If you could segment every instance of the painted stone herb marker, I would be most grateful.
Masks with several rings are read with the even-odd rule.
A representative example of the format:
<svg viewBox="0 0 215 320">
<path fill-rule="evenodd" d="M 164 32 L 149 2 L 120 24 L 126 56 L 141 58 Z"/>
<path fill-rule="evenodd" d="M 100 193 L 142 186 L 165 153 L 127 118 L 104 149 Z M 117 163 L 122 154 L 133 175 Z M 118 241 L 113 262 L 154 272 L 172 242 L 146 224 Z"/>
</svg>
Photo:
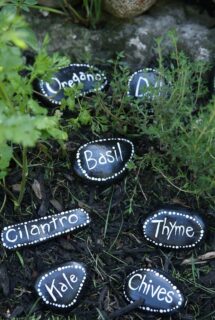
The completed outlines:
<svg viewBox="0 0 215 320">
<path fill-rule="evenodd" d="M 129 162 L 132 158 L 134 153 L 134 146 L 132 142 L 126 139 L 122 138 L 110 138 L 108 139 L 101 139 L 92 141 L 85 144 L 80 147 L 77 151 L 76 156 L 73 167 L 76 174 L 80 177 L 89 182 L 93 182 L 98 184 L 107 183 L 112 183 L 121 178 L 125 174 L 127 166 Z"/>
<path fill-rule="evenodd" d="M 107 78 L 103 71 L 94 66 L 87 64 L 70 64 L 69 66 L 61 68 L 59 70 L 51 79 L 51 83 L 41 80 L 38 81 L 35 86 L 38 93 L 38 97 L 52 105 L 60 105 L 65 95 L 64 89 L 74 87 L 80 88 L 78 92 L 77 97 L 83 96 L 92 93 L 103 90 L 107 86 L 108 82 Z"/>
<path fill-rule="evenodd" d="M 173 249 L 192 248 L 196 246 L 202 239 L 204 235 L 205 231 L 205 225 L 202 219 L 198 213 L 189 210 L 182 207 L 175 209 L 169 209 L 165 208 L 157 210 L 156 212 L 148 216 L 143 225 L 143 232 L 146 239 L 151 242 L 155 245 L 162 247 L 173 248 Z"/>
<path fill-rule="evenodd" d="M 148 100 L 153 100 L 153 99 L 156 95 L 160 96 L 162 95 L 166 95 L 167 91 L 167 82 L 166 80 L 159 72 L 154 69 L 149 68 L 145 68 L 135 72 L 132 75 L 129 79 L 128 84 L 128 90 L 127 95 L 136 98 L 145 98 Z"/>
<path fill-rule="evenodd" d="M 172 281 L 172 280 L 161 272 L 156 270 L 150 269 L 145 269 L 141 268 L 130 273 L 126 278 L 123 290 L 125 297 L 129 303 L 133 303 L 138 300 L 142 299 L 143 303 L 137 308 L 139 308 L 145 311 L 161 313 L 166 314 L 170 313 L 174 313 L 178 311 L 184 306 L 185 300 L 181 292 L 177 287 Z"/>
<path fill-rule="evenodd" d="M 81 209 L 75 209 L 73 210 L 66 211 L 58 214 L 46 216 L 41 218 L 5 227 L 4 228 L 1 234 L 1 237 L 3 245 L 4 246 L 9 249 L 16 249 L 20 247 L 38 243 L 42 242 L 54 237 L 73 231 L 77 229 L 85 226 L 90 223 L 90 218 L 88 214 L 85 210 Z"/>
<path fill-rule="evenodd" d="M 35 288 L 37 293 L 42 299 L 45 304 L 59 309 L 63 309 L 73 307 L 77 302 L 86 280 L 87 276 L 87 272 L 85 267 L 83 264 L 76 262 L 69 262 L 42 274 L 38 277 L 35 284 Z"/>
</svg>

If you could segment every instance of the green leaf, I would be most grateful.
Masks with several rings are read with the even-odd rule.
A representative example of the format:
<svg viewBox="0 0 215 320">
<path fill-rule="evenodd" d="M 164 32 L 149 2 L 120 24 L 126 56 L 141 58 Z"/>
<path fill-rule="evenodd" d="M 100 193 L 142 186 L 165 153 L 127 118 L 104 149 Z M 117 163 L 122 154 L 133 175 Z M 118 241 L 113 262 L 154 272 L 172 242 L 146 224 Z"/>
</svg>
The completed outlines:
<svg viewBox="0 0 215 320">
<path fill-rule="evenodd" d="M 86 125 L 90 124 L 92 119 L 91 120 L 91 116 L 88 110 L 86 109 L 82 109 L 80 113 L 78 119 L 80 123 L 80 124 L 85 125 Z"/>
<path fill-rule="evenodd" d="M 7 173 L 7 169 L 9 165 L 10 161 L 11 160 L 13 151 L 12 152 L 12 147 L 10 146 L 6 143 L 1 143 L 0 146 L 0 179 L 4 178 L 5 177 Z"/>
</svg>

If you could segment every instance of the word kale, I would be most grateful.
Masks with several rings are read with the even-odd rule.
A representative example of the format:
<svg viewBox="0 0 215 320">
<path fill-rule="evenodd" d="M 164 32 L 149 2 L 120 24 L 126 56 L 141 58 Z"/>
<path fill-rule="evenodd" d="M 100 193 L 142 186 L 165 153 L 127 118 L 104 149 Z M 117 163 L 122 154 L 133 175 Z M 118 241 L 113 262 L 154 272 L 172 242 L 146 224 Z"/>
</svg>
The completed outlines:
<svg viewBox="0 0 215 320">
<path fill-rule="evenodd" d="M 199 214 L 184 208 L 170 209 L 166 208 L 157 210 L 154 214 L 149 215 L 143 224 L 143 232 L 146 239 L 156 245 L 162 247 L 172 248 L 176 249 L 185 248 L 192 248 L 196 246 L 202 239 L 204 235 L 205 231 L 205 225 Z"/>
<path fill-rule="evenodd" d="M 140 300 L 142 303 L 138 308 L 146 311 L 162 313 L 174 313 L 184 306 L 185 300 L 182 294 L 175 284 L 167 277 L 161 272 L 151 269 L 140 269 L 134 271 L 128 275 L 125 281 L 124 288 L 124 295 L 126 299 L 129 303 L 133 303 Z"/>
<path fill-rule="evenodd" d="M 4 246 L 9 249 L 15 249 L 24 246 L 39 243 L 54 237 L 73 231 L 77 229 L 85 226 L 90 223 L 90 219 L 88 213 L 82 209 L 76 209 L 67 211 L 58 214 L 46 216 L 41 218 L 5 227 L 4 228 L 1 234 L 1 238 Z"/>
<path fill-rule="evenodd" d="M 36 83 L 35 88 L 38 93 L 38 98 L 52 105 L 61 105 L 62 99 L 66 98 L 65 88 L 71 88 L 75 87 L 77 90 L 76 97 L 80 97 L 88 94 L 103 90 L 107 86 L 108 82 L 107 78 L 103 71 L 99 70 L 97 67 L 86 64 L 70 64 L 69 66 L 58 69 L 60 70 L 52 76 L 50 83 L 43 80 L 38 80 Z"/>
<path fill-rule="evenodd" d="M 153 69 L 149 68 L 145 68 L 134 73 L 132 75 L 129 79 L 128 84 L 128 90 L 127 95 L 136 98 L 146 98 L 146 100 L 152 100 L 157 96 L 163 96 L 167 94 L 167 88 L 168 88 L 166 79 L 157 71 Z"/>
<path fill-rule="evenodd" d="M 81 146 L 77 151 L 76 156 L 73 167 L 76 174 L 83 179 L 87 181 L 99 183 L 109 183 L 114 182 L 122 178 L 126 171 L 127 166 L 129 162 L 132 158 L 134 153 L 134 147 L 132 142 L 126 139 L 120 138 L 110 138 L 108 139 L 101 139 L 89 142 Z"/>
<path fill-rule="evenodd" d="M 59 309 L 63 309 L 73 307 L 78 301 L 79 296 L 82 290 L 86 280 L 87 276 L 86 269 L 84 265 L 76 262 L 70 262 L 65 264 L 64 264 L 55 269 L 50 270 L 40 275 L 37 280 L 35 284 L 35 288 L 37 293 L 42 299 L 44 303 L 48 305 Z"/>
</svg>

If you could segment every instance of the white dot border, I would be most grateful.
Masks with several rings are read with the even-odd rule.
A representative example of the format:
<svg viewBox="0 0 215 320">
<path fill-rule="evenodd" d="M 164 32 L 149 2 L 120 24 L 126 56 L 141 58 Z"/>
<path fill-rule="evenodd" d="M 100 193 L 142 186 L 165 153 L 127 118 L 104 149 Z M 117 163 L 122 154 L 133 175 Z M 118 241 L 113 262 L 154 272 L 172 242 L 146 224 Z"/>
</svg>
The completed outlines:
<svg viewBox="0 0 215 320">
<path fill-rule="evenodd" d="M 123 138 L 108 138 L 106 139 L 99 139 L 91 141 L 85 144 L 80 147 L 79 148 L 76 153 L 76 158 L 77 164 L 82 173 L 86 179 L 93 181 L 104 182 L 115 179 L 125 171 L 129 163 L 133 157 L 134 153 L 134 145 L 130 140 Z M 80 153 L 82 149 L 86 147 L 90 144 L 98 143 L 102 142 L 106 142 L 107 141 L 114 141 L 118 142 L 119 141 L 123 141 L 130 144 L 132 149 L 131 148 L 131 153 L 130 157 L 126 163 L 120 171 L 111 176 L 104 178 L 102 178 L 90 177 L 84 169 L 81 164 Z"/>
<path fill-rule="evenodd" d="M 77 208 L 79 209 L 67 210 L 69 211 L 64 211 L 60 213 L 39 218 L 40 219 L 35 219 L 31 220 L 21 223 L 15 224 L 8 226 L 4 227 L 1 233 L 1 240 L 4 247 L 11 250 L 19 248 L 25 246 L 29 245 L 33 245 L 37 243 L 40 243 L 47 240 L 57 237 L 63 234 L 65 234 L 85 226 L 89 224 L 91 220 L 88 213 L 83 209 L 81 208 Z M 38 223 L 38 222 L 46 220 L 50 218 L 56 218 L 65 215 L 69 215 L 69 214 L 77 212 L 78 211 L 80 211 L 85 214 L 85 222 L 65 230 L 62 232 L 57 232 L 47 237 L 41 238 L 37 240 L 27 242 L 20 244 L 14 244 L 13 246 L 9 246 L 5 243 L 4 238 L 4 234 L 7 230 L 11 228 L 15 228 L 21 226 L 26 225 L 29 223 L 34 223 L 32 222 Z"/>
<path fill-rule="evenodd" d="M 145 273 L 151 273 L 156 276 L 164 280 L 169 284 L 170 284 L 173 290 L 177 293 L 178 297 L 178 303 L 175 307 L 167 309 L 155 309 L 142 305 L 144 306 L 138 306 L 138 308 L 143 310 L 145 311 L 163 313 L 171 313 L 181 308 L 184 303 L 184 298 L 181 292 L 168 278 L 158 271 L 150 268 L 141 268 L 136 270 L 135 270 L 129 274 L 126 278 L 126 280 L 127 282 L 129 278 L 136 273 L 140 272 Z M 132 304 L 132 303 L 136 302 L 132 300 L 128 296 L 125 288 L 126 284 L 124 284 L 123 287 L 123 293 L 127 301 Z"/>
<path fill-rule="evenodd" d="M 42 299 L 45 303 L 47 305 L 51 305 L 58 308 L 68 308 L 74 305 L 77 301 L 77 299 L 82 289 L 87 277 L 86 270 L 82 265 L 76 262 L 71 262 L 68 264 L 59 266 L 59 267 L 46 273 L 44 273 L 38 277 L 35 287 L 38 294 Z M 83 278 L 79 286 L 77 293 L 73 299 L 68 305 L 55 303 L 53 302 L 48 301 L 44 295 L 42 294 L 41 287 L 45 278 L 46 278 L 54 273 L 60 271 L 67 270 L 69 269 L 78 269 L 82 271 L 83 273 Z"/>
<path fill-rule="evenodd" d="M 143 234 L 147 241 L 149 241 L 155 245 L 161 247 L 176 249 L 184 249 L 193 248 L 201 241 L 204 236 L 204 231 L 202 227 L 203 221 L 200 220 L 197 215 L 193 215 L 187 212 L 188 213 L 182 213 L 178 212 L 175 210 L 159 210 L 156 212 L 151 216 L 147 218 L 143 224 Z M 193 221 L 193 222 L 197 224 L 201 231 L 200 232 L 199 237 L 193 244 L 187 245 L 183 245 L 179 246 L 175 245 L 167 245 L 160 242 L 157 242 L 147 236 L 146 231 L 147 225 L 151 223 L 152 222 L 150 221 L 159 216 L 178 216 L 186 218 L 184 219 L 189 219 Z"/>
<path fill-rule="evenodd" d="M 103 82 L 105 83 L 101 84 L 98 88 L 96 88 L 86 91 L 82 91 L 84 92 L 77 94 L 79 95 L 74 97 L 76 98 L 85 96 L 90 93 L 93 93 L 101 91 L 108 85 L 108 81 L 107 77 L 104 72 L 97 67 L 89 64 L 69 64 L 69 65 L 65 67 L 59 68 L 59 71 L 70 67 L 88 67 L 89 69 L 92 68 L 100 73 L 103 78 Z M 45 86 L 46 81 L 42 80 L 39 80 L 39 84 L 38 84 L 43 96 L 47 98 L 48 101 L 56 105 L 61 105 L 61 101 L 58 101 L 54 99 L 50 98 L 50 97 L 46 92 L 44 89 L 44 84 Z"/>
<path fill-rule="evenodd" d="M 153 72 L 157 74 L 155 75 L 161 76 L 164 80 L 165 78 L 166 77 L 162 76 L 162 74 L 155 69 L 153 68 L 143 68 L 145 69 L 140 69 L 134 72 L 130 77 L 128 81 L 128 89 L 127 94 L 129 97 L 133 97 L 134 96 L 130 94 L 130 85 L 135 75 L 142 72 Z"/>
</svg>

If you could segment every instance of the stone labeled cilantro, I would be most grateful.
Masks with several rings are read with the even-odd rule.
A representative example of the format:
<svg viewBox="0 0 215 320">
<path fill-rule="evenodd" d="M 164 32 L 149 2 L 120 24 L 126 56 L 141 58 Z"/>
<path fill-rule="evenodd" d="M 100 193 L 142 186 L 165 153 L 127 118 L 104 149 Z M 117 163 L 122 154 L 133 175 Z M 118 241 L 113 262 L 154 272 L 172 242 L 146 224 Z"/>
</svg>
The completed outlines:
<svg viewBox="0 0 215 320">
<path fill-rule="evenodd" d="M 20 247 L 38 243 L 42 242 L 47 240 L 75 230 L 82 227 L 87 226 L 90 222 L 90 218 L 88 214 L 85 210 L 81 209 L 75 209 L 73 210 L 66 211 L 58 214 L 46 216 L 41 218 L 5 227 L 4 228 L 1 234 L 1 237 L 3 245 L 4 246 L 9 249 L 16 249 Z"/>
</svg>

